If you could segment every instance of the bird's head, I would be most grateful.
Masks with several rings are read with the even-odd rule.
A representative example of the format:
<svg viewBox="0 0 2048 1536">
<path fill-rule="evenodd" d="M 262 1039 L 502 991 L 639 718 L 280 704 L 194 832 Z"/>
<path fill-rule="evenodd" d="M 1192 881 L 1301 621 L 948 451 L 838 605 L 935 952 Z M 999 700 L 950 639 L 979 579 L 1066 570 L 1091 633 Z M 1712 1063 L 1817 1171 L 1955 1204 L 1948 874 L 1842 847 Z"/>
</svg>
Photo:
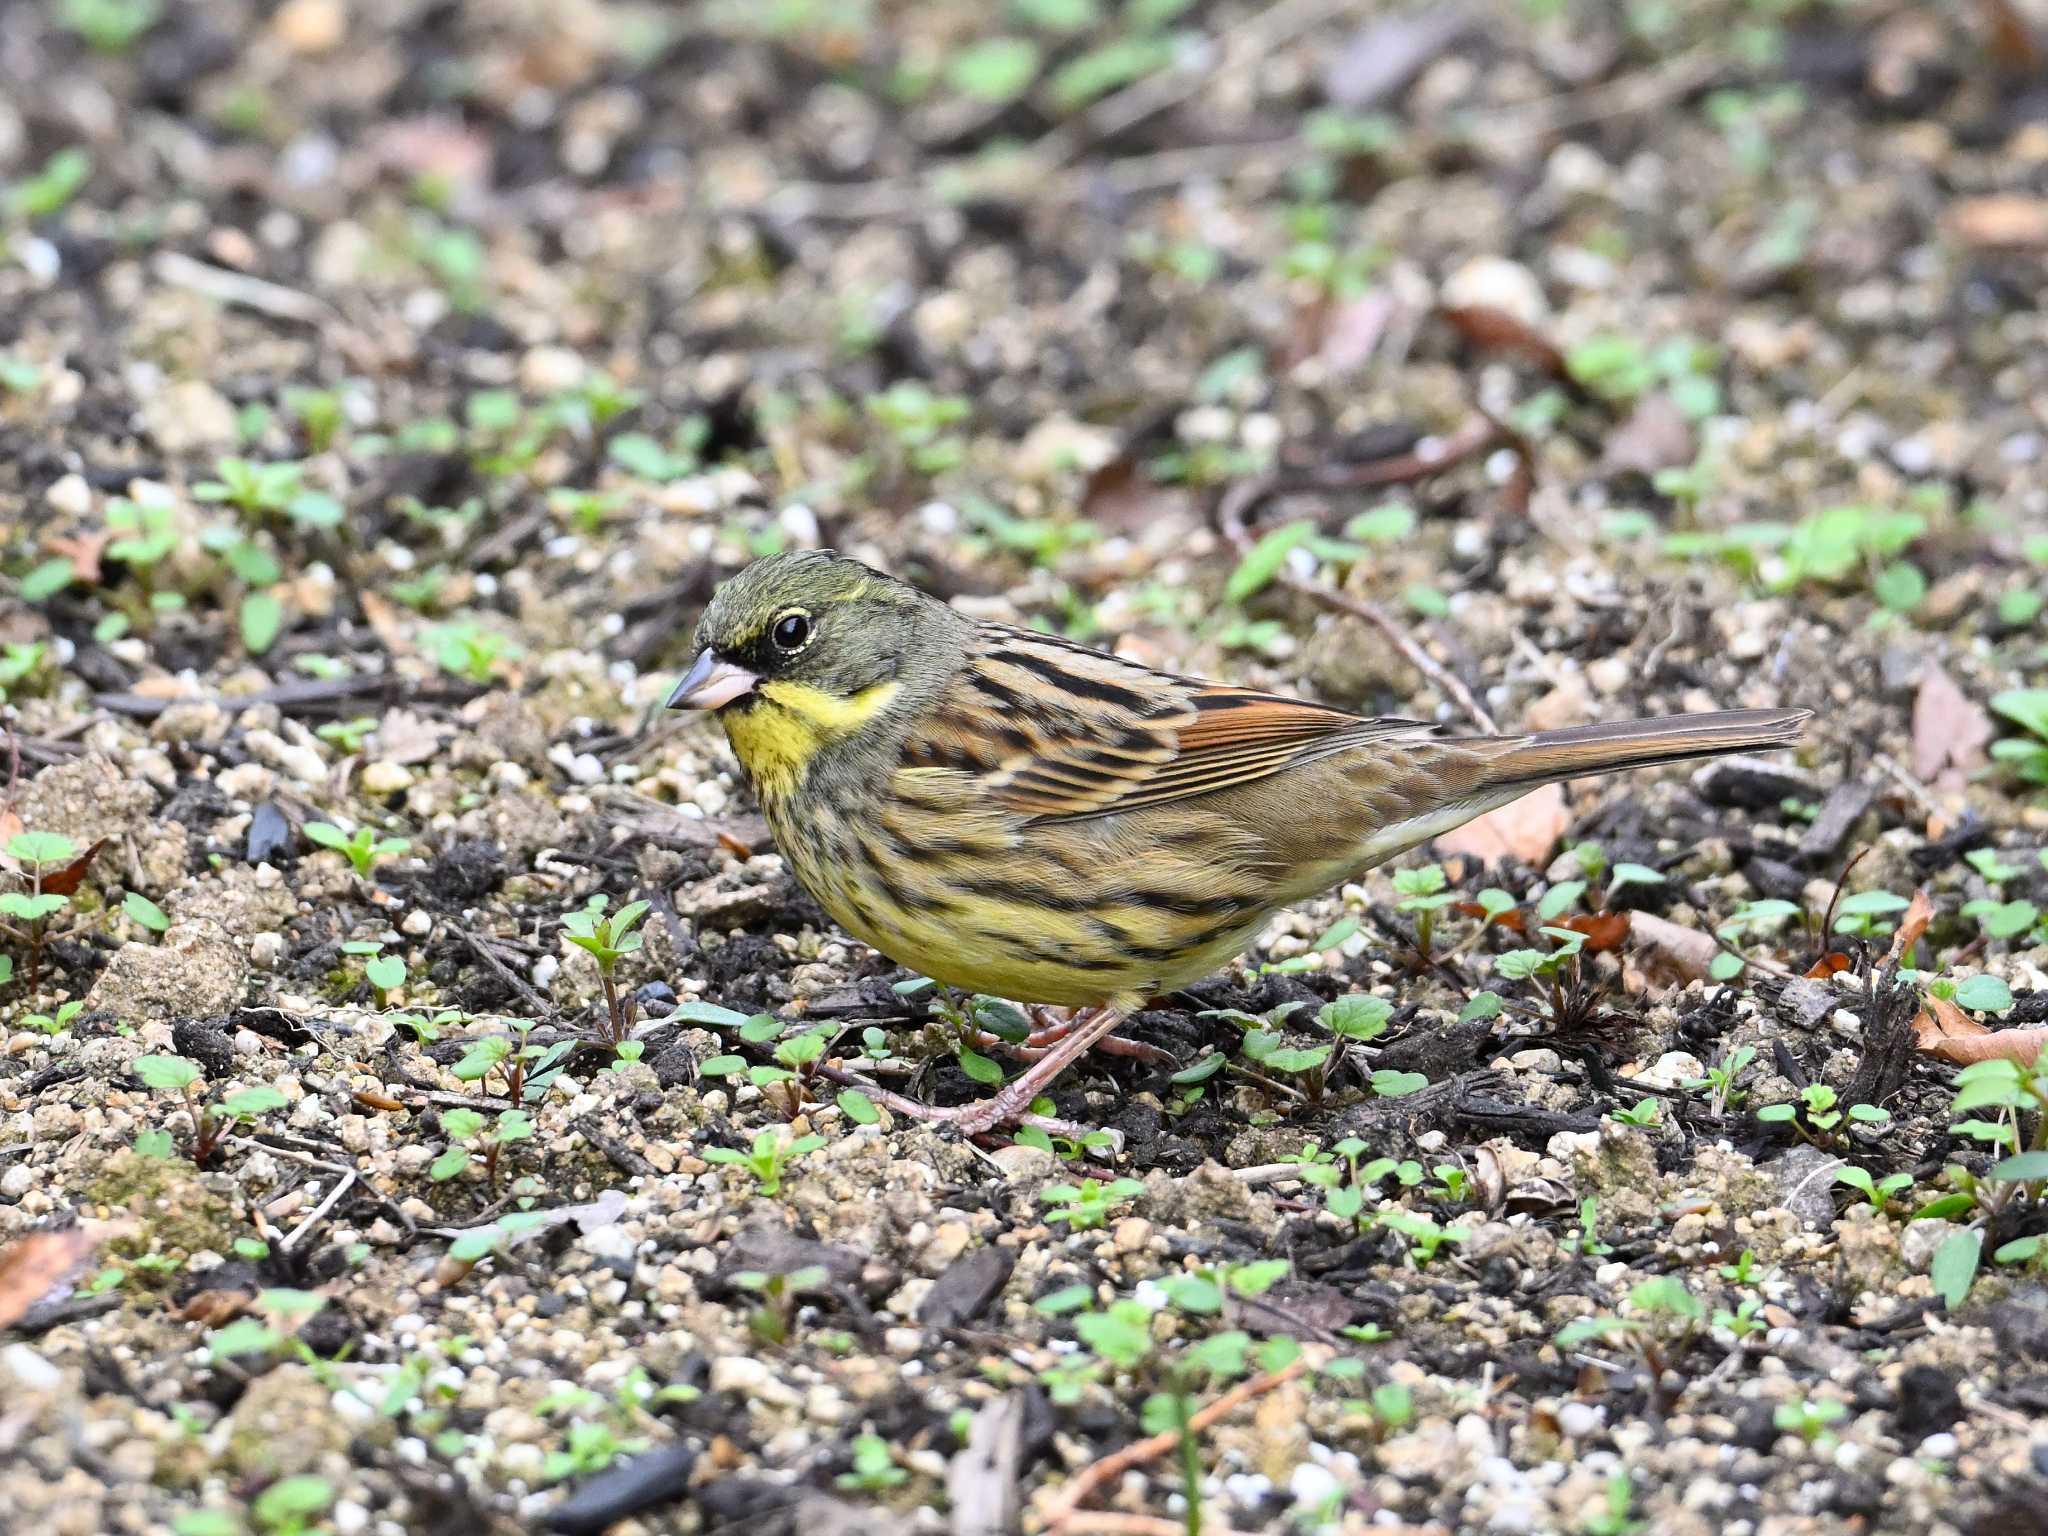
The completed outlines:
<svg viewBox="0 0 2048 1536">
<path fill-rule="evenodd" d="M 920 652 L 920 635 L 954 616 L 950 610 L 906 584 L 830 551 L 802 551 L 758 560 L 719 586 L 696 628 L 694 663 L 668 700 L 669 707 L 714 710 L 724 715 L 770 702 L 808 715 L 840 717 L 893 682 Z"/>
</svg>

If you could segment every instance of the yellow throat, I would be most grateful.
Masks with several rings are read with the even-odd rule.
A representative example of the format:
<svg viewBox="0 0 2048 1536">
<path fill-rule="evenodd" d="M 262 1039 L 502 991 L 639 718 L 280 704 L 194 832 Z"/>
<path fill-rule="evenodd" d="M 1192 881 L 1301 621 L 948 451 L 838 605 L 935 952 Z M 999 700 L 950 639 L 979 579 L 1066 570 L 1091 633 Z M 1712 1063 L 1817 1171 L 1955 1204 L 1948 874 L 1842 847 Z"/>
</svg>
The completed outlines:
<svg viewBox="0 0 2048 1536">
<path fill-rule="evenodd" d="M 820 748 L 859 729 L 886 708 L 899 691 L 896 681 L 880 682 L 845 698 L 803 684 L 771 680 L 756 689 L 756 703 L 720 714 L 729 741 L 761 797 L 782 798 L 796 790 L 812 757 Z"/>
</svg>

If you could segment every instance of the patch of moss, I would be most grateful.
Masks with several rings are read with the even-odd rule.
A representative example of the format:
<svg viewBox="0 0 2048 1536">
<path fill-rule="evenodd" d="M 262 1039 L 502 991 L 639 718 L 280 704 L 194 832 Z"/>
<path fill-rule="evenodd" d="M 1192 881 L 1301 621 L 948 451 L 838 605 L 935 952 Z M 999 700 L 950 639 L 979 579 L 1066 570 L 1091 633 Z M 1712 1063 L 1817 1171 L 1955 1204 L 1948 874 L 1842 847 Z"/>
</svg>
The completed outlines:
<svg viewBox="0 0 2048 1536">
<path fill-rule="evenodd" d="M 201 1251 L 227 1252 L 242 1228 L 233 1202 L 212 1189 L 191 1164 L 181 1158 L 149 1158 L 124 1147 L 113 1155 L 85 1193 L 91 1201 L 129 1213 L 139 1220 L 135 1231 L 108 1244 L 110 1257 L 130 1260 L 151 1254 L 182 1258 Z M 130 1283 L 145 1284 L 163 1271 L 134 1271 Z"/>
</svg>

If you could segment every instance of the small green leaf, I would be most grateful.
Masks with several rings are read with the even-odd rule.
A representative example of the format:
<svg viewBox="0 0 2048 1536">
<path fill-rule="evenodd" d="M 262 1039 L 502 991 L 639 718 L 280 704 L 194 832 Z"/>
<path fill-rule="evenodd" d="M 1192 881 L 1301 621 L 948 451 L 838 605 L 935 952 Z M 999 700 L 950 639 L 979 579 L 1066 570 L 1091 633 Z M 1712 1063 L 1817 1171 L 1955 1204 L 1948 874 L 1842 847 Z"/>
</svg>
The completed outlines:
<svg viewBox="0 0 2048 1536">
<path fill-rule="evenodd" d="M 1029 88 L 1038 74 L 1042 57 L 1038 45 L 1026 38 L 997 36 L 982 40 L 956 52 L 947 69 L 948 79 L 957 91 L 984 102 L 1001 103 L 1013 100 Z"/>
<path fill-rule="evenodd" d="M 131 920 L 151 932 L 161 933 L 167 930 L 170 920 L 160 907 L 138 892 L 129 891 L 124 898 L 121 911 Z"/>
<path fill-rule="evenodd" d="M 1930 1276 L 1934 1289 L 1951 1312 L 1959 1307 L 1971 1288 L 1978 1270 L 1984 1238 L 1982 1229 L 1968 1228 L 1950 1235 L 1936 1250 L 1930 1264 Z"/>
<path fill-rule="evenodd" d="M 962 1047 L 957 1053 L 957 1058 L 963 1070 L 969 1078 L 978 1083 L 992 1086 L 1002 1083 L 1004 1075 L 1001 1066 L 990 1058 Z"/>
<path fill-rule="evenodd" d="M 15 834 L 8 842 L 5 849 L 9 855 L 20 862 L 38 867 L 69 863 L 77 857 L 79 849 L 70 839 L 57 834 L 39 831 L 26 831 Z"/>
<path fill-rule="evenodd" d="M 732 1009 L 706 1002 L 691 1001 L 681 1003 L 667 1015 L 665 1021 L 703 1025 L 718 1028 L 736 1028 L 747 1023 L 749 1016 Z"/>
<path fill-rule="evenodd" d="M 874 1103 L 865 1093 L 850 1088 L 841 1091 L 836 1098 L 837 1106 L 848 1119 L 857 1125 L 870 1125 L 878 1123 L 881 1115 Z"/>
<path fill-rule="evenodd" d="M 39 564 L 21 578 L 18 589 L 20 597 L 26 602 L 37 603 L 54 596 L 71 583 L 75 574 L 75 564 L 69 557 L 60 557 Z"/>
<path fill-rule="evenodd" d="M 1959 1006 L 1975 1011 L 1997 1013 L 2013 1008 L 2015 1000 L 2007 984 L 1996 976 L 1981 974 L 1962 979 L 1957 985 L 1955 999 Z"/>
<path fill-rule="evenodd" d="M 171 1055 L 146 1055 L 135 1058 L 131 1065 L 133 1072 L 145 1085 L 153 1089 L 180 1091 L 199 1079 L 202 1073 L 196 1064 L 182 1057 Z"/>
<path fill-rule="evenodd" d="M 226 1113 L 237 1118 L 248 1118 L 286 1107 L 289 1102 L 281 1091 L 269 1085 L 258 1085 L 235 1092 L 223 1099 L 220 1107 Z"/>
<path fill-rule="evenodd" d="M 1316 528 L 1312 522 L 1303 521 L 1278 527 L 1263 535 L 1234 570 L 1226 583 L 1225 599 L 1233 603 L 1242 603 L 1265 588 L 1278 576 L 1290 552 L 1315 534 Z"/>
<path fill-rule="evenodd" d="M 2048 1179 L 2048 1150 L 2036 1150 L 2022 1153 L 2002 1160 L 1991 1168 L 1988 1177 L 1994 1181 L 2011 1182 Z"/>
<path fill-rule="evenodd" d="M 240 632 L 246 649 L 253 654 L 261 655 L 269 650 L 282 631 L 286 617 L 283 603 L 275 594 L 268 591 L 255 591 L 247 594 L 242 601 L 239 612 Z"/>
</svg>

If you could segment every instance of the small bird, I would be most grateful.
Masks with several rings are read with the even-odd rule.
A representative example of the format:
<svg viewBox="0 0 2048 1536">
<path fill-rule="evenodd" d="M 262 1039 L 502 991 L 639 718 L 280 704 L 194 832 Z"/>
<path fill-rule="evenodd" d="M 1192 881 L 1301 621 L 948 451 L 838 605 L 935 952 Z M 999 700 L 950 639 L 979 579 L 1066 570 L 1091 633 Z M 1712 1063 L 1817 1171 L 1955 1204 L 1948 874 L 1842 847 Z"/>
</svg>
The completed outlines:
<svg viewBox="0 0 2048 1536">
<path fill-rule="evenodd" d="M 981 1131 L 1016 1121 L 1060 1072 L 1145 1002 L 1210 974 L 1241 952 L 1275 911 L 1324 892 L 1431 838 L 1548 783 L 1659 763 L 1793 745 L 1809 710 L 1740 710 L 1596 724 L 1515 736 L 1446 737 L 1423 721 L 1366 717 L 1291 697 L 1161 672 L 1056 636 L 971 619 L 908 584 L 827 550 L 757 560 L 718 587 L 695 632 L 696 657 L 668 706 L 715 711 L 794 876 L 839 925 L 893 960 L 953 987 L 1076 1011 L 1042 1057 L 993 1096 L 954 1110 L 882 1095 L 893 1109 Z"/>
</svg>

